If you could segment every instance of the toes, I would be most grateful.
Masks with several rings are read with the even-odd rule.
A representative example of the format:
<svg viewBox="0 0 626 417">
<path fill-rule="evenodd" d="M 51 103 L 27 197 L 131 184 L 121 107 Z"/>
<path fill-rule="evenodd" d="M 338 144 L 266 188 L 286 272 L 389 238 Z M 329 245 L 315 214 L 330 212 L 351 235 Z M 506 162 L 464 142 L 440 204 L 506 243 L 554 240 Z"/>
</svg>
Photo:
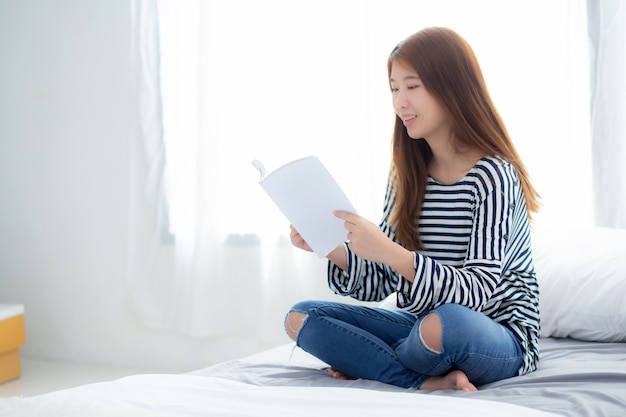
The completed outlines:
<svg viewBox="0 0 626 417">
<path fill-rule="evenodd" d="M 331 368 L 328 369 L 328 374 L 335 379 L 342 380 L 351 380 L 356 379 L 342 372 L 331 367 Z"/>
</svg>

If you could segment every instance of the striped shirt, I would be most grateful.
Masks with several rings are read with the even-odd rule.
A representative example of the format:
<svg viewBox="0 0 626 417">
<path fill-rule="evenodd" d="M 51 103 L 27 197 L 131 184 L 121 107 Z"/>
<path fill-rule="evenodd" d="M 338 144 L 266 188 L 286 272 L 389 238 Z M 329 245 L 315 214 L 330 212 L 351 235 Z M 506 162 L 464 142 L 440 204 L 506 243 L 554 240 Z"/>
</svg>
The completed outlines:
<svg viewBox="0 0 626 417">
<path fill-rule="evenodd" d="M 328 280 L 330 288 L 338 294 L 350 296 L 363 301 L 380 301 L 393 292 L 397 292 L 397 304 L 401 309 L 420 315 L 446 303 L 456 303 L 481 312 L 510 329 L 520 341 L 524 356 L 523 364 L 519 371 L 520 375 L 535 370 L 538 362 L 539 307 L 538 302 L 538 287 L 532 257 L 530 231 L 526 203 L 516 170 L 511 164 L 498 157 L 485 157 L 478 162 L 463 179 L 452 185 L 444 185 L 429 177 L 423 206 L 419 218 L 419 232 L 425 249 L 414 253 L 415 278 L 411 283 L 386 265 L 365 260 L 352 253 L 346 243 L 348 267 L 345 272 L 330 261 L 328 267 Z M 388 184 L 385 200 L 384 214 L 380 227 L 392 240 L 396 240 L 394 227 L 388 223 L 396 196 L 394 188 Z"/>
</svg>

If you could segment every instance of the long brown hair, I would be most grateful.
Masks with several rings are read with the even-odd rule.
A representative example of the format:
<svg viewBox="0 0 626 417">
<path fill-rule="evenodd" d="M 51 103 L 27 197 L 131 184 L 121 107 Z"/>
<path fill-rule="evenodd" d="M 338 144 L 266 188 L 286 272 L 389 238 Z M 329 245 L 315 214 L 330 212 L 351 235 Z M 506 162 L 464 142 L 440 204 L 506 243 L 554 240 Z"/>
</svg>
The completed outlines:
<svg viewBox="0 0 626 417">
<path fill-rule="evenodd" d="M 505 126 L 490 97 L 479 65 L 471 46 L 459 35 L 450 29 L 439 27 L 425 28 L 409 37 L 394 48 L 388 60 L 388 74 L 390 78 L 393 62 L 400 62 L 416 70 L 424 86 L 448 112 L 455 146 L 476 149 L 487 155 L 497 155 L 511 163 L 517 171 L 525 197 L 529 214 L 539 210 L 539 195 L 531 183 L 526 169 L 510 138 Z M 428 165 L 433 155 L 428 144 L 424 139 L 417 140 L 410 138 L 400 118 L 396 115 L 392 141 L 393 159 L 389 178 L 396 190 L 396 199 L 391 216 L 391 224 L 395 224 L 397 236 L 401 244 L 411 250 L 424 249 L 416 229 L 417 221 L 416 213 L 421 213 L 428 177 Z"/>
</svg>

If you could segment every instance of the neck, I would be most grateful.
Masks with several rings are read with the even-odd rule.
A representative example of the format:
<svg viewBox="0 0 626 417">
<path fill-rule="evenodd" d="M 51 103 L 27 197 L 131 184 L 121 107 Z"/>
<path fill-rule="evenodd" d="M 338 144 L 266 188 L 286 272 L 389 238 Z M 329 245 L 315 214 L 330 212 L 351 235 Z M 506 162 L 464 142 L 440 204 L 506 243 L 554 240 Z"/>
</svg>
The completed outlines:
<svg viewBox="0 0 626 417">
<path fill-rule="evenodd" d="M 453 184 L 465 177 L 481 158 L 486 155 L 477 149 L 467 148 L 469 149 L 455 149 L 451 140 L 444 143 L 440 142 L 433 144 L 429 143 L 433 156 L 429 164 L 429 174 L 437 181 L 444 184 Z"/>
</svg>

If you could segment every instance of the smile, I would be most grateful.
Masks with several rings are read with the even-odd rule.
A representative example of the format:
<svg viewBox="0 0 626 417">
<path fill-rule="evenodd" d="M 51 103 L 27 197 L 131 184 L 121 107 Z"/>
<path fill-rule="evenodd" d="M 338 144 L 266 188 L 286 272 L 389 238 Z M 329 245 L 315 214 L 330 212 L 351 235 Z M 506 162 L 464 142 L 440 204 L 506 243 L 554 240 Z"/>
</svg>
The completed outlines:
<svg viewBox="0 0 626 417">
<path fill-rule="evenodd" d="M 402 116 L 401 118 L 405 127 L 406 125 L 407 127 L 412 124 L 415 119 L 416 121 L 417 116 L 413 115 L 409 116 Z"/>
</svg>

